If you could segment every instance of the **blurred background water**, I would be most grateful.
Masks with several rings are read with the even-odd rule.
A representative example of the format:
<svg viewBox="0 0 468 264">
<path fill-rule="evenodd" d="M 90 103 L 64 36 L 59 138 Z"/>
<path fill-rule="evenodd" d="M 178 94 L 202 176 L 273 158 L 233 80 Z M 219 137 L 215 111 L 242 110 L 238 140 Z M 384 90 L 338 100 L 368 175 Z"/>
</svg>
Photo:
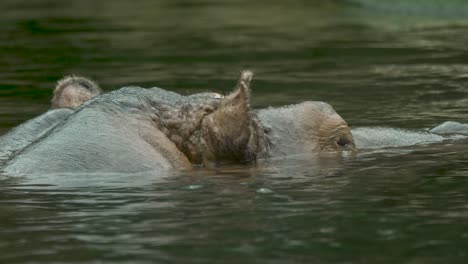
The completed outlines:
<svg viewBox="0 0 468 264">
<path fill-rule="evenodd" d="M 16 125 L 47 110 L 55 82 L 64 75 L 74 73 L 94 78 L 107 92 L 126 85 L 157 86 L 185 94 L 203 91 L 229 92 L 240 70 L 248 68 L 256 73 L 253 85 L 253 106 L 257 108 L 295 103 L 306 100 L 328 101 L 354 129 L 377 126 L 422 131 L 446 121 L 468 123 L 468 2 L 460 0 L 380 1 L 376 0 L 256 1 L 239 0 L 211 1 L 161 0 L 115 1 L 1 0 L 0 5 L 2 30 L 0 34 L 0 135 Z M 21 178 L 0 177 L 0 263 L 88 262 L 103 263 L 211 263 L 464 263 L 468 258 L 468 141 L 459 140 L 361 152 L 356 160 L 321 160 L 300 156 L 279 159 L 255 168 L 236 167 L 217 170 L 161 175 L 155 172 L 130 175 L 40 175 Z"/>
</svg>

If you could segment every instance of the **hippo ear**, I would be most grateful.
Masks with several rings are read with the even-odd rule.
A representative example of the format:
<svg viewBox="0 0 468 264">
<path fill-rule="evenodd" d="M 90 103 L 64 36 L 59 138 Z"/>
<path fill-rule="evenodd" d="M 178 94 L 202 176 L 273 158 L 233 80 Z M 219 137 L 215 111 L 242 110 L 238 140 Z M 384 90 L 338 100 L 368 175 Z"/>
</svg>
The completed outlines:
<svg viewBox="0 0 468 264">
<path fill-rule="evenodd" d="M 251 71 L 243 71 L 233 92 L 224 98 L 216 110 L 205 118 L 202 125 L 202 136 L 205 143 L 203 157 L 205 165 L 210 163 L 229 162 L 242 162 L 255 160 L 256 154 L 258 151 L 259 139 L 259 133 L 263 133 L 259 128 L 255 115 L 251 112 L 250 105 L 250 82 L 253 75 Z"/>
<path fill-rule="evenodd" d="M 250 84 L 253 74 L 251 71 L 242 71 L 240 77 L 234 90 L 231 94 L 225 97 L 222 101 L 220 106 L 217 111 L 219 118 L 223 118 L 232 119 L 232 122 L 236 120 L 240 122 L 246 121 L 249 117 L 248 114 L 250 110 L 250 95 L 251 93 L 250 88 Z"/>
<path fill-rule="evenodd" d="M 80 105 L 84 102 L 96 96 L 101 94 L 101 90 L 97 84 L 91 80 L 86 78 L 72 75 L 73 76 L 67 76 L 58 81 L 57 85 L 54 91 L 54 95 L 51 102 L 52 104 L 52 108 L 59 108 L 76 107 Z"/>
</svg>

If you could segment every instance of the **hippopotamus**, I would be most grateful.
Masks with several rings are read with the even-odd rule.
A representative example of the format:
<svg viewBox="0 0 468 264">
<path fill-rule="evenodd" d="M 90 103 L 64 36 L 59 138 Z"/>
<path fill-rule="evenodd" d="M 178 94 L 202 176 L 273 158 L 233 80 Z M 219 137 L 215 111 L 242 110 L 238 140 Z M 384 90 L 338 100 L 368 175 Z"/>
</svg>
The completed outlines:
<svg viewBox="0 0 468 264">
<path fill-rule="evenodd" d="M 102 95 L 96 83 L 82 77 L 67 78 L 59 82 L 54 94 L 52 110 L 15 128 L 0 139 L 0 157 L 4 155 L 3 171 L 9 174 L 80 172 L 136 172 L 149 170 L 191 169 L 195 166 L 213 167 L 225 164 L 250 164 L 273 157 L 295 154 L 309 154 L 313 155 L 355 153 L 356 147 L 348 125 L 328 103 L 310 101 L 288 106 L 253 110 L 250 104 L 252 71 L 243 71 L 233 91 L 225 96 L 215 93 L 199 93 L 186 96 L 158 88 L 147 89 L 133 86 L 125 87 Z"/>
</svg>

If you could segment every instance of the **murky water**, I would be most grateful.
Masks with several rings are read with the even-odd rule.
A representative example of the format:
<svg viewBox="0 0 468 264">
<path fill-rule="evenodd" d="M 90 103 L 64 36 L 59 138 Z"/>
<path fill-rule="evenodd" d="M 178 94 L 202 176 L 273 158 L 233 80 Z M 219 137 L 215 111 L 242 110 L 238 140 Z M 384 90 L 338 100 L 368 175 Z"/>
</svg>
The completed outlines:
<svg viewBox="0 0 468 264">
<path fill-rule="evenodd" d="M 107 92 L 129 84 L 164 87 L 184 94 L 207 90 L 221 92 L 230 91 L 240 69 L 249 68 L 257 73 L 253 86 L 254 107 L 276 106 L 308 100 L 319 100 L 331 103 L 371 149 L 361 151 L 355 160 L 318 159 L 306 156 L 294 156 L 268 162 L 258 167 L 235 167 L 209 171 L 199 170 L 189 173 L 162 174 L 153 171 L 139 174 L 51 175 L 31 175 L 27 177 L 0 177 L 0 263 L 55 263 L 88 262 L 132 263 L 464 263 L 468 258 L 468 140 L 450 134 L 439 140 L 426 131 L 446 121 L 468 123 L 468 4 L 463 1 L 388 1 L 366 0 L 344 1 L 270 1 L 266 4 L 243 0 L 221 1 L 54 1 L 2 0 L 0 4 L 2 32 L 0 38 L 0 133 L 47 110 L 54 81 L 66 74 L 75 73 L 93 77 Z"/>
</svg>

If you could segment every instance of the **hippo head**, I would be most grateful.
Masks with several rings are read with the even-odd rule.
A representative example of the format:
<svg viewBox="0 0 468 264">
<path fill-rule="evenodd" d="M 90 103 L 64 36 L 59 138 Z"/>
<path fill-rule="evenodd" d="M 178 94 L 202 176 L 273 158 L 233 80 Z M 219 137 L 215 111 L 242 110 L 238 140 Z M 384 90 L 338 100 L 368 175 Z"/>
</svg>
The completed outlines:
<svg viewBox="0 0 468 264">
<path fill-rule="evenodd" d="M 72 75 L 73 76 L 67 76 L 59 80 L 54 90 L 54 94 L 51 102 L 52 108 L 63 108 L 78 107 L 84 102 L 102 93 L 98 85 L 94 82 L 86 78 Z"/>
<path fill-rule="evenodd" d="M 250 83 L 252 76 L 251 71 L 243 71 L 233 92 L 226 96 L 206 93 L 189 96 L 189 98 L 197 98 L 197 101 L 191 100 L 187 101 L 189 112 L 186 105 L 172 115 L 181 116 L 180 110 L 186 118 L 177 122 L 169 122 L 162 120 L 160 128 L 177 146 L 188 158 L 194 164 L 202 164 L 209 167 L 215 164 L 254 162 L 258 159 L 281 155 L 302 154 L 328 154 L 355 153 L 356 149 L 352 135 L 346 122 L 327 103 L 309 101 L 285 107 L 263 109 L 256 111 L 252 110 L 250 104 Z M 171 124 L 175 129 L 168 130 L 164 124 Z"/>
<path fill-rule="evenodd" d="M 257 111 L 261 123 L 265 130 L 271 146 L 270 153 L 274 156 L 279 156 L 295 154 L 317 154 L 324 155 L 348 153 L 353 154 L 356 152 L 356 147 L 350 130 L 346 122 L 335 111 L 329 104 L 323 102 L 307 101 L 302 103 L 278 108 L 268 108 Z"/>
</svg>

